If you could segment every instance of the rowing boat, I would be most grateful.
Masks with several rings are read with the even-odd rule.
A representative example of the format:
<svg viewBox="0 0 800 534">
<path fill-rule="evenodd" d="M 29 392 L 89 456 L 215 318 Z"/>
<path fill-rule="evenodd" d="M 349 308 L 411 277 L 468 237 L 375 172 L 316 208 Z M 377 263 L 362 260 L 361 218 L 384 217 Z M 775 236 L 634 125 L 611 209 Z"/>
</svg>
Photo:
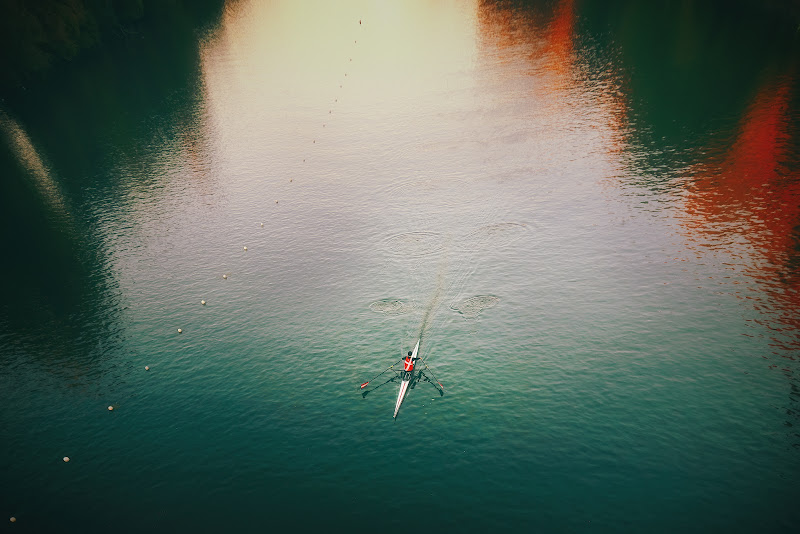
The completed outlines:
<svg viewBox="0 0 800 534">
<path fill-rule="evenodd" d="M 407 392 L 410 383 L 413 378 L 414 370 L 406 373 L 405 378 L 401 383 L 399 393 L 397 398 L 396 405 L 393 417 L 396 418 L 398 412 Z M 411 358 L 412 363 L 416 361 L 418 357 L 418 352 L 420 341 L 418 341 L 413 351 Z"/>
<path fill-rule="evenodd" d="M 404 400 L 409 388 L 413 388 L 418 381 L 423 381 L 431 383 L 438 391 L 440 395 L 444 395 L 444 387 L 440 381 L 434 376 L 433 372 L 425 361 L 418 356 L 420 339 L 413 350 L 409 352 L 409 358 L 404 357 L 379 373 L 371 379 L 361 384 L 359 389 L 363 390 L 374 381 L 386 373 L 393 372 L 397 374 L 382 384 L 377 385 L 362 393 L 362 398 L 367 396 L 367 394 L 390 382 L 395 382 L 399 377 L 401 380 L 400 391 L 399 391 L 393 416 L 395 419 L 399 411 L 400 407 Z M 402 362 L 404 364 L 402 370 L 394 367 Z M 435 382 L 430 381 L 428 374 Z"/>
</svg>

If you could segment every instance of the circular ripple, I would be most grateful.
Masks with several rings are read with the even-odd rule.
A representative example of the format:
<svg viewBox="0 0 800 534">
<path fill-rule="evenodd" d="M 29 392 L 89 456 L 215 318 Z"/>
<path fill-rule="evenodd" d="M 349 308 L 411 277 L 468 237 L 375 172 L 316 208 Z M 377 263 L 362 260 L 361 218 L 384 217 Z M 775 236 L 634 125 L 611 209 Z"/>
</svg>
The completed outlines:
<svg viewBox="0 0 800 534">
<path fill-rule="evenodd" d="M 393 299 L 389 298 L 387 299 L 381 299 L 370 304 L 369 307 L 373 312 L 380 313 L 386 315 L 400 315 L 411 312 L 414 308 L 413 304 L 399 299 Z"/>
<path fill-rule="evenodd" d="M 467 189 L 464 180 L 460 179 L 446 178 L 437 177 L 436 179 L 432 178 L 424 178 L 414 179 L 394 184 L 388 188 L 388 192 L 395 196 L 407 196 L 411 195 L 415 196 L 433 194 L 439 192 L 444 193 L 448 191 L 459 191 L 462 196 Z"/>
<path fill-rule="evenodd" d="M 528 226 L 521 223 L 507 222 L 505 223 L 499 223 L 483 226 L 459 239 L 459 244 L 461 248 L 470 249 L 483 249 L 491 247 L 499 247 L 506 246 L 521 238 L 527 232 Z"/>
<path fill-rule="evenodd" d="M 386 248 L 393 254 L 406 257 L 419 257 L 440 252 L 444 249 L 444 236 L 440 234 L 432 232 L 410 232 L 393 236 L 386 241 Z"/>
<path fill-rule="evenodd" d="M 427 179 L 429 180 L 424 180 L 408 181 L 397 184 L 389 188 L 389 190 L 394 196 L 401 195 L 418 195 L 422 193 L 429 193 L 437 189 L 437 185 L 433 180 Z"/>
<path fill-rule="evenodd" d="M 488 295 L 478 295 L 463 300 L 458 303 L 451 305 L 451 309 L 459 313 L 467 318 L 475 318 L 485 309 L 493 307 L 501 300 L 497 297 Z"/>
</svg>

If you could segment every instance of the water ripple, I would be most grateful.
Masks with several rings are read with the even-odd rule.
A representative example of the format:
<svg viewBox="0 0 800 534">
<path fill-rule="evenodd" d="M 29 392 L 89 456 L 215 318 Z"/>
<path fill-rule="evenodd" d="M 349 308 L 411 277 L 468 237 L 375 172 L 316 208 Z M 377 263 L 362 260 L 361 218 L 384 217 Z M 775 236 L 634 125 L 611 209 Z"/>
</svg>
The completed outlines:
<svg viewBox="0 0 800 534">
<path fill-rule="evenodd" d="M 414 310 L 415 306 L 411 303 L 400 299 L 386 298 L 370 303 L 369 308 L 374 312 L 386 315 L 400 315 L 408 313 Z"/>
<path fill-rule="evenodd" d="M 476 318 L 485 309 L 491 308 L 497 305 L 500 300 L 498 297 L 490 295 L 477 295 L 463 300 L 450 306 L 452 310 L 457 312 L 466 318 Z"/>
<path fill-rule="evenodd" d="M 506 246 L 521 238 L 528 230 L 527 225 L 521 223 L 509 222 L 496 223 L 483 226 L 461 237 L 457 243 L 460 248 L 470 250 L 479 250 Z"/>
<path fill-rule="evenodd" d="M 433 232 L 408 232 L 395 235 L 387 239 L 385 245 L 387 250 L 391 253 L 395 255 L 407 257 L 420 257 L 441 252 L 444 248 L 444 235 Z"/>
</svg>

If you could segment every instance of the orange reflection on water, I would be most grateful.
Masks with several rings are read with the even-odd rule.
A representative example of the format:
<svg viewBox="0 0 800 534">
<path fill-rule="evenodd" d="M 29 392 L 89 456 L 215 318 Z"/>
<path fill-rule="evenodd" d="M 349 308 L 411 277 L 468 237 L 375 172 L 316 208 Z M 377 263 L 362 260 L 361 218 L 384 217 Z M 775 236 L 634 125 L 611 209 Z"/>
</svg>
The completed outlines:
<svg viewBox="0 0 800 534">
<path fill-rule="evenodd" d="M 800 222 L 800 175 L 788 164 L 791 157 L 790 140 L 792 79 L 776 84 L 770 83 L 762 86 L 741 123 L 735 139 L 726 150 L 710 150 L 710 157 L 694 169 L 693 181 L 687 192 L 685 207 L 687 214 L 684 224 L 691 245 L 709 248 L 727 256 L 729 263 L 757 282 L 761 290 L 744 296 L 754 300 L 755 307 L 775 318 L 766 326 L 791 336 L 789 344 L 800 347 L 800 277 L 793 266 L 798 260 L 797 239 L 793 232 Z"/>
<path fill-rule="evenodd" d="M 564 79 L 571 73 L 574 61 L 573 46 L 574 24 L 575 20 L 574 7 L 574 0 L 562 0 L 557 6 L 545 38 L 545 47 L 544 52 L 547 59 L 545 67 Z"/>
<path fill-rule="evenodd" d="M 629 143 L 629 111 L 626 95 L 630 93 L 622 88 L 625 81 L 613 62 L 591 65 L 587 61 L 589 54 L 579 55 L 576 32 L 577 8 L 574 0 L 561 0 L 550 6 L 487 1 L 480 3 L 478 14 L 479 30 L 484 44 L 483 48 L 490 56 L 489 63 L 494 74 L 493 82 L 505 76 L 513 79 L 523 72 L 530 76 L 528 101 L 536 103 L 530 112 L 529 123 L 546 131 L 547 143 L 552 143 L 558 138 L 566 143 L 565 149 L 574 150 L 573 146 L 581 146 L 582 155 L 593 154 L 604 160 L 595 162 L 606 178 L 621 175 L 624 167 L 621 156 L 627 152 Z"/>
<path fill-rule="evenodd" d="M 549 71 L 560 76 L 568 76 L 571 72 L 575 61 L 573 52 L 574 28 L 575 15 L 574 10 L 574 0 L 561 0 L 555 8 L 551 16 L 536 12 L 528 7 L 510 6 L 501 2 L 482 2 L 478 11 L 478 20 L 481 34 L 488 49 L 498 49 L 502 63 L 516 57 L 523 56 L 536 66 L 538 72 Z"/>
</svg>

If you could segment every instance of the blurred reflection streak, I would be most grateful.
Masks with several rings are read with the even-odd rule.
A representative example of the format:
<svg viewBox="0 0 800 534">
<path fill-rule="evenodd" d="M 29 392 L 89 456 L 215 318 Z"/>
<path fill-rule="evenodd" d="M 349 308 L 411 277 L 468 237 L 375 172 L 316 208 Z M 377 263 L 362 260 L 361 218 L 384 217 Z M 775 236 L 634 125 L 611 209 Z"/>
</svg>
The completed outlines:
<svg viewBox="0 0 800 534">
<path fill-rule="evenodd" d="M 792 156 L 790 127 L 793 111 L 791 107 L 792 79 L 763 85 L 742 120 L 736 137 L 729 147 L 710 147 L 708 160 L 691 169 L 691 181 L 685 199 L 686 218 L 683 223 L 687 232 L 690 248 L 727 255 L 727 262 L 758 283 L 764 290 L 765 299 L 761 298 L 759 292 L 737 296 L 754 300 L 755 307 L 771 317 L 767 327 L 784 334 L 774 336 L 775 343 L 786 348 L 800 349 L 800 251 L 798 244 L 797 228 L 800 223 L 800 174 L 791 162 Z"/>
<path fill-rule="evenodd" d="M 52 213 L 63 223 L 69 223 L 70 219 L 69 212 L 64 196 L 59 186 L 28 135 L 18 122 L 0 110 L 0 128 L 11 151 L 26 172 L 25 175 L 31 179 L 36 189 Z"/>
</svg>

